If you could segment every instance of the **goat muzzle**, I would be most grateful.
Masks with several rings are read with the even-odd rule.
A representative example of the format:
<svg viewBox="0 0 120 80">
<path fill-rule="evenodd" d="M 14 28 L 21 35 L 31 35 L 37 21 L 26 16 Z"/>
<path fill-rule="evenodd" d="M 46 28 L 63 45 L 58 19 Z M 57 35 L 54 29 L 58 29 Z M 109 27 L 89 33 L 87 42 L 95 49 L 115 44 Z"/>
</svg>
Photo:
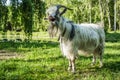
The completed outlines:
<svg viewBox="0 0 120 80">
<path fill-rule="evenodd" d="M 53 22 L 54 21 L 57 19 L 53 18 L 55 17 L 49 16 L 49 20 Z"/>
</svg>

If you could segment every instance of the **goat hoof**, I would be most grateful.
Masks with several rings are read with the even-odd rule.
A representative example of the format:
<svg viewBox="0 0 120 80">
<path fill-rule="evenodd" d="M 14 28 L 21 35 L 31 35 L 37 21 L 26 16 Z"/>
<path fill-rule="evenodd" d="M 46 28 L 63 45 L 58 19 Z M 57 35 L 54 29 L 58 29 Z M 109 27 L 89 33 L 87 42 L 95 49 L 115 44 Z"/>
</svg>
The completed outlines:
<svg viewBox="0 0 120 80">
<path fill-rule="evenodd" d="M 95 64 L 96 63 L 91 63 L 91 66 L 94 66 Z"/>
<path fill-rule="evenodd" d="M 103 64 L 98 67 L 100 68 L 104 67 L 103 66 Z"/>
<path fill-rule="evenodd" d="M 71 71 L 74 75 L 76 71 L 75 70 L 75 69 L 72 69 Z"/>
<path fill-rule="evenodd" d="M 74 71 L 70 71 L 74 74 L 77 72 Z"/>
<path fill-rule="evenodd" d="M 72 70 L 71 69 L 71 67 L 68 67 L 68 71 Z"/>
</svg>

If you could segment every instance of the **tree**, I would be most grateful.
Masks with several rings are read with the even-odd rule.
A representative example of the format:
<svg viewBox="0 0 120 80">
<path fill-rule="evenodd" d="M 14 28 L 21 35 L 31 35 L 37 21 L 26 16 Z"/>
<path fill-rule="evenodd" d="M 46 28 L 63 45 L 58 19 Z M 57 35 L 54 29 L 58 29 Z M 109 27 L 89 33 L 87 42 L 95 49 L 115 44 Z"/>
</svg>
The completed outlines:
<svg viewBox="0 0 120 80">
<path fill-rule="evenodd" d="M 114 30 L 116 33 L 116 0 L 114 0 Z"/>
<path fill-rule="evenodd" d="M 22 0 L 21 8 L 22 18 L 22 22 L 24 26 L 24 31 L 26 35 L 27 40 L 28 39 L 31 39 L 32 38 L 32 34 L 33 20 L 33 9 L 31 0 Z"/>
<path fill-rule="evenodd" d="M 101 0 L 99 0 L 99 5 L 100 11 L 101 21 L 103 24 L 104 27 L 104 20 L 103 11 L 102 4 Z"/>
<path fill-rule="evenodd" d="M 111 22 L 109 21 L 111 21 L 110 17 L 110 13 L 109 6 L 108 7 L 109 0 L 106 0 L 106 5 L 107 9 L 106 10 L 108 18 L 108 22 L 109 26 L 108 29 L 110 32 L 111 28 Z"/>
<path fill-rule="evenodd" d="M 5 28 L 7 24 L 8 16 L 8 10 L 9 12 L 8 7 L 5 6 L 5 4 L 7 0 L 0 0 L 0 26 L 3 26 L 0 28 L 4 27 L 3 28 L 5 32 Z"/>
</svg>

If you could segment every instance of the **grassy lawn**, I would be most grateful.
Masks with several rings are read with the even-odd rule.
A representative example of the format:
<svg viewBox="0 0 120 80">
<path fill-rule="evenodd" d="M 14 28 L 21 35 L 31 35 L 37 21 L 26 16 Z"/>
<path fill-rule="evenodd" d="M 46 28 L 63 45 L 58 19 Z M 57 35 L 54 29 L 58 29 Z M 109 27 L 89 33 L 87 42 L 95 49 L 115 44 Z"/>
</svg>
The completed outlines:
<svg viewBox="0 0 120 80">
<path fill-rule="evenodd" d="M 120 33 L 108 33 L 106 36 L 106 45 L 105 52 L 103 57 L 104 65 L 102 68 L 99 68 L 99 65 L 98 60 L 96 66 L 90 66 L 91 60 L 92 60 L 92 56 L 79 56 L 77 60 L 76 61 L 76 74 L 72 74 L 72 73 L 67 71 L 68 62 L 66 58 L 62 56 L 61 52 L 59 48 L 59 43 L 55 40 L 50 41 L 50 39 L 41 40 L 26 42 L 15 42 L 11 41 L 7 42 L 0 42 L 0 80 L 120 80 Z"/>
</svg>

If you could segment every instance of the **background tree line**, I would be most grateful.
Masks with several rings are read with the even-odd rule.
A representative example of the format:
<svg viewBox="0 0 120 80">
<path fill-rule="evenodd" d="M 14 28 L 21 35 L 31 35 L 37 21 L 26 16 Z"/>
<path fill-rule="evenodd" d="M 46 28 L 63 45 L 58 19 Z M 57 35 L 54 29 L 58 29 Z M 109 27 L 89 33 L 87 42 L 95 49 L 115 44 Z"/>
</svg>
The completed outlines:
<svg viewBox="0 0 120 80">
<path fill-rule="evenodd" d="M 24 31 L 26 35 L 29 39 L 32 35 L 32 32 L 35 31 L 41 31 L 41 30 L 45 31 L 47 28 L 47 21 L 44 20 L 46 8 L 47 8 L 52 4 L 61 4 L 73 9 L 72 11 L 68 11 L 64 16 L 72 20 L 76 23 L 84 23 L 82 22 L 92 23 L 103 22 L 103 24 L 105 27 L 105 31 L 113 31 L 120 30 L 120 0 L 9 0 L 11 4 L 7 5 L 6 4 L 8 0 L 0 0 L 0 31 L 2 31 L 6 32 L 7 30 L 14 31 Z"/>
</svg>

